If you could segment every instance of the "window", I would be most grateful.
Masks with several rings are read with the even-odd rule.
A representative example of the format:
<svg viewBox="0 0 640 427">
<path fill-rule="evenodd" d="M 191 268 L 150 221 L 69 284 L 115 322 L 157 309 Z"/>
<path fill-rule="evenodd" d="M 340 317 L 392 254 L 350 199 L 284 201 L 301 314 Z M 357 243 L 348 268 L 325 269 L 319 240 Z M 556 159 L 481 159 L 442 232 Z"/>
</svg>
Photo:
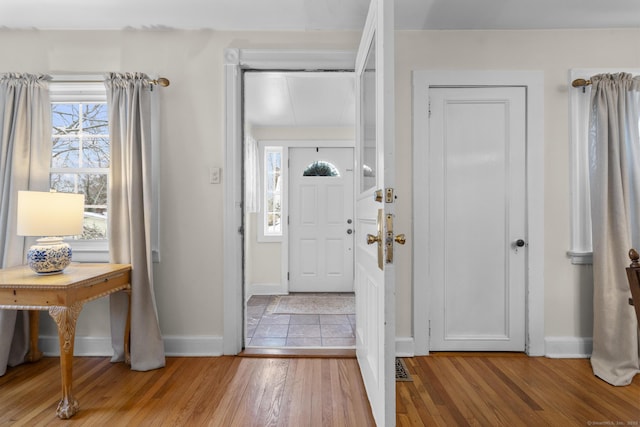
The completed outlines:
<svg viewBox="0 0 640 427">
<path fill-rule="evenodd" d="M 586 86 L 582 88 L 573 88 L 569 86 L 570 91 L 571 143 L 570 165 L 571 207 L 571 246 L 568 252 L 573 264 L 592 264 L 591 216 L 590 208 L 589 179 L 588 146 L 589 119 L 590 107 L 591 86 Z M 587 79 L 595 74 L 627 72 L 635 75 L 640 74 L 640 70 L 620 69 L 575 69 L 570 72 L 570 81 L 579 78 Z"/>
<path fill-rule="evenodd" d="M 324 161 L 315 161 L 315 162 L 307 166 L 303 173 L 303 176 L 311 176 L 318 177 L 316 176 L 329 177 L 339 177 L 340 175 L 336 167 L 331 163 Z"/>
<path fill-rule="evenodd" d="M 107 107 L 105 103 L 52 103 L 52 152 L 50 182 L 50 188 L 60 192 L 80 193 L 85 195 L 85 213 L 83 234 L 77 238 L 83 240 L 107 239 L 106 217 L 107 213 L 107 195 L 110 151 L 108 130 Z"/>
<path fill-rule="evenodd" d="M 74 253 L 74 260 L 92 262 L 108 261 L 107 221 L 110 156 L 108 113 L 104 83 L 79 83 L 51 82 L 51 98 L 52 150 L 50 176 L 50 188 L 60 192 L 80 193 L 85 195 L 85 208 L 83 234 L 69 239 Z"/>
<path fill-rule="evenodd" d="M 263 235 L 267 237 L 283 236 L 283 197 L 283 170 L 282 166 L 283 162 L 283 147 L 278 147 L 266 146 L 264 149 L 263 174 L 264 189 L 263 212 Z"/>
</svg>

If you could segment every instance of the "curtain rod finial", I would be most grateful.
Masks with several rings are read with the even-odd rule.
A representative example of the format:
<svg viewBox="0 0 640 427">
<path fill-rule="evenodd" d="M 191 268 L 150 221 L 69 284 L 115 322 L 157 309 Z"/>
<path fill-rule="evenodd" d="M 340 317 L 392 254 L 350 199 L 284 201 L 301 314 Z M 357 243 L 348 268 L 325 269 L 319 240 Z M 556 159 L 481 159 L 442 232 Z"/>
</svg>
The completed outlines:
<svg viewBox="0 0 640 427">
<path fill-rule="evenodd" d="M 160 86 L 164 87 L 168 87 L 170 84 L 170 83 L 169 79 L 163 77 L 159 77 L 157 80 L 153 80 L 152 82 L 153 84 L 157 84 Z"/>
<path fill-rule="evenodd" d="M 573 79 L 572 86 L 575 87 L 583 87 L 591 84 L 591 82 L 590 80 L 580 79 L 575 79 L 574 81 Z"/>
</svg>

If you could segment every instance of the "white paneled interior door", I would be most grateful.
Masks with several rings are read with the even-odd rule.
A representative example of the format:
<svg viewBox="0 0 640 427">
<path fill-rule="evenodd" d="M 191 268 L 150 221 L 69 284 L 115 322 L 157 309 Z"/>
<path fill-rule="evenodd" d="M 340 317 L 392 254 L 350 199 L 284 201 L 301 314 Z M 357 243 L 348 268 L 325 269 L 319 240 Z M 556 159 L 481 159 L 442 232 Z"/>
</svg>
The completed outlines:
<svg viewBox="0 0 640 427">
<path fill-rule="evenodd" d="M 467 87 L 463 88 L 430 88 L 429 159 L 424 168 L 429 175 L 430 280 L 432 292 L 430 311 L 430 351 L 525 351 L 525 322 L 526 198 L 526 92 L 524 87 Z"/>
<path fill-rule="evenodd" d="M 314 148 L 290 148 L 289 153 L 289 180 L 290 184 L 289 209 L 289 290 L 293 292 L 353 292 L 353 251 L 354 167 L 353 148 Z"/>
</svg>

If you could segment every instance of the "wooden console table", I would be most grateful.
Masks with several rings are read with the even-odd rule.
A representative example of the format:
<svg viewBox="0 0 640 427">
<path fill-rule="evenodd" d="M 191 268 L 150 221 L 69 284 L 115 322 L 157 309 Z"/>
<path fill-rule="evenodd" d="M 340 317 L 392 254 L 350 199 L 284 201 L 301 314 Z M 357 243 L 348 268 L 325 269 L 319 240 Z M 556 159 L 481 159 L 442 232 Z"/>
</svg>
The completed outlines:
<svg viewBox="0 0 640 427">
<path fill-rule="evenodd" d="M 27 361 L 35 361 L 43 357 L 38 348 L 38 310 L 47 310 L 57 325 L 59 338 L 62 385 L 62 396 L 56 411 L 57 416 L 66 420 L 71 417 L 79 410 L 79 404 L 72 394 L 72 367 L 76 321 L 84 303 L 120 291 L 125 291 L 130 296 L 131 264 L 87 264 L 73 263 L 60 274 L 52 275 L 37 275 L 27 266 L 19 266 L 0 270 L 0 309 L 30 310 L 30 351 Z M 130 302 L 125 331 L 125 345 L 126 363 L 129 360 Z"/>
</svg>

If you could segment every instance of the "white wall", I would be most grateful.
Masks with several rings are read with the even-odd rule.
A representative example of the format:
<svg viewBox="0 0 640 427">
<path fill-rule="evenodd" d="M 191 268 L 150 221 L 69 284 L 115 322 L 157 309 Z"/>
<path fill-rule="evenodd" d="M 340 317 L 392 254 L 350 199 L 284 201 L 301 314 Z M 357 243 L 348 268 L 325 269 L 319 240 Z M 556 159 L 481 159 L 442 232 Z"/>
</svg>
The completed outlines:
<svg viewBox="0 0 640 427">
<path fill-rule="evenodd" d="M 247 285 L 264 284 L 280 284 L 281 280 L 281 268 L 282 258 L 281 253 L 282 247 L 282 243 L 278 242 L 258 242 L 258 225 L 257 220 L 258 214 L 254 213 L 250 213 L 245 216 L 245 282 Z"/>
<path fill-rule="evenodd" d="M 224 97 L 222 57 L 224 48 L 307 48 L 350 49 L 357 45 L 360 35 L 354 32 L 332 33 L 236 33 L 205 31 L 29 31 L 0 30 L 0 71 L 59 72 L 141 71 L 160 74 L 171 79 L 171 87 L 162 89 L 161 216 L 161 243 L 162 261 L 154 270 L 156 295 L 162 333 L 170 338 L 219 337 L 223 336 L 222 229 L 222 185 L 208 184 L 208 168 L 223 165 Z M 398 183 L 398 233 L 411 230 L 411 71 L 415 69 L 498 69 L 541 70 L 545 72 L 545 153 L 545 315 L 546 335 L 553 337 L 587 337 L 591 335 L 591 268 L 571 265 L 566 255 L 569 243 L 568 134 L 568 72 L 570 68 L 637 67 L 640 62 L 640 29 L 627 30 L 569 31 L 459 31 L 403 32 L 397 33 L 396 104 L 397 121 L 396 132 Z M 403 337 L 411 336 L 411 253 L 408 245 L 398 250 L 397 315 L 397 335 Z M 85 306 L 78 324 L 78 337 L 100 338 L 109 336 L 107 301 L 97 301 Z M 47 318 L 41 332 L 46 335 L 55 335 L 53 324 Z M 222 171 L 222 180 L 229 171 Z"/>
<path fill-rule="evenodd" d="M 545 175 L 545 337 L 592 337 L 592 276 L 590 266 L 573 266 L 566 255 L 570 242 L 569 211 L 569 138 L 568 97 L 570 89 L 568 73 L 570 68 L 609 67 L 630 67 L 640 65 L 640 46 L 637 42 L 640 29 L 627 30 L 509 31 L 453 31 L 399 32 L 396 37 L 396 146 L 399 162 L 407 161 L 406 165 L 398 169 L 398 185 L 401 189 L 398 209 L 400 213 L 396 227 L 399 232 L 411 229 L 410 213 L 412 208 L 410 197 L 411 179 L 410 157 L 411 153 L 411 71 L 420 69 L 461 70 L 540 70 L 544 71 Z M 399 285 L 397 295 L 397 307 L 409 307 L 411 299 L 410 287 L 404 285 L 410 281 L 411 257 L 407 254 L 398 258 Z M 411 329 L 411 313 L 407 310 L 397 310 L 397 334 L 404 337 Z M 626 256 L 626 247 L 621 256 Z"/>
</svg>

